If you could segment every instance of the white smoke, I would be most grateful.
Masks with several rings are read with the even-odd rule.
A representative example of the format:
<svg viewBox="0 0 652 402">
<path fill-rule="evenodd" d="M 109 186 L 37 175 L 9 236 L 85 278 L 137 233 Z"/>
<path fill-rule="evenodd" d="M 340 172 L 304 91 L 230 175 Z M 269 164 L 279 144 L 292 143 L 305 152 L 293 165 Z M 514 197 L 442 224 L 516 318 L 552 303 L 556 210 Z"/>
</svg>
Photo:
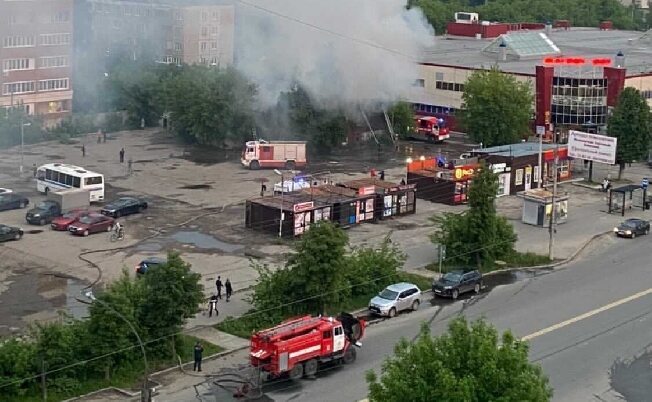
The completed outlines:
<svg viewBox="0 0 652 402">
<path fill-rule="evenodd" d="M 259 86 L 260 99 L 265 107 L 276 104 L 279 94 L 288 90 L 295 82 L 305 88 L 313 99 L 323 105 L 336 107 L 346 104 L 365 104 L 396 101 L 413 84 L 418 75 L 417 61 L 423 48 L 434 45 L 434 32 L 419 9 L 405 9 L 406 0 L 247 0 L 247 3 L 238 2 L 242 18 L 238 32 L 237 67 Z M 271 10 L 278 15 L 258 9 L 252 5 Z"/>
</svg>

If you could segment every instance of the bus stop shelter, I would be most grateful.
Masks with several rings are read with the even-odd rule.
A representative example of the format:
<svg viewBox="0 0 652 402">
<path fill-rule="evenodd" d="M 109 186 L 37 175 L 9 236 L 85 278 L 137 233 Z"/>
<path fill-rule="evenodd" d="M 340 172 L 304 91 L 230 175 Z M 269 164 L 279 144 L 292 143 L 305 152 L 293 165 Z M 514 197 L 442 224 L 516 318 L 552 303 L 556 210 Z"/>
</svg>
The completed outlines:
<svg viewBox="0 0 652 402">
<path fill-rule="evenodd" d="M 630 210 L 634 208 L 640 208 L 645 211 L 647 204 L 647 188 L 642 185 L 637 185 L 631 184 L 612 189 L 609 194 L 608 213 L 620 212 L 623 217 L 626 210 Z"/>
</svg>

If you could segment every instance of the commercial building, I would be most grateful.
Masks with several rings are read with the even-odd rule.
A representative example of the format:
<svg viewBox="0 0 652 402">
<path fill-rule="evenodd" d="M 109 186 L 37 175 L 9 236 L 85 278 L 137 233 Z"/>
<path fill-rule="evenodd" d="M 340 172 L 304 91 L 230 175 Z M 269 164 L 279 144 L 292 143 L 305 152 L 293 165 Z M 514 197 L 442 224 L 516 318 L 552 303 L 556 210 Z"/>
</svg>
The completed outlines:
<svg viewBox="0 0 652 402">
<path fill-rule="evenodd" d="M 71 76 L 71 64 L 73 40 L 73 0 L 54 0 L 42 1 L 32 0 L 16 1 L 2 0 L 0 4 L 0 60 L 2 71 L 0 78 L 0 107 L 6 107 L 21 105 L 30 115 L 41 115 L 47 125 L 54 124 L 71 112 L 73 89 Z"/>
<path fill-rule="evenodd" d="M 499 29 L 483 23 L 456 24 L 456 35 L 446 35 L 438 39 L 435 47 L 424 54 L 420 67 L 420 73 L 407 96 L 418 114 L 436 116 L 444 119 L 451 128 L 456 128 L 456 113 L 461 108 L 465 81 L 475 71 L 495 67 L 530 86 L 535 97 L 535 125 L 545 126 L 547 133 L 554 127 L 577 128 L 590 131 L 599 131 L 604 126 L 609 109 L 615 105 L 618 96 L 624 87 L 635 87 L 652 105 L 652 30 L 647 33 L 611 30 L 608 23 L 601 24 L 601 28 L 577 28 L 559 20 L 555 25 L 529 24 L 504 24 Z"/>
</svg>

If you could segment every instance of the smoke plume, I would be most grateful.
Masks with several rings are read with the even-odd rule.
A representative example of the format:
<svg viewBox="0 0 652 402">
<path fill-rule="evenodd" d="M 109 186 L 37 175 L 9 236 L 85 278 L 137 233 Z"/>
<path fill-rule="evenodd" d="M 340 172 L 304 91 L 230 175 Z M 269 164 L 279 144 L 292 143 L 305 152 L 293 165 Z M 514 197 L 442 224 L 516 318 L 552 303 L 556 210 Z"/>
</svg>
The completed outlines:
<svg viewBox="0 0 652 402">
<path fill-rule="evenodd" d="M 238 4 L 241 19 L 238 30 L 237 67 L 259 86 L 260 98 L 264 106 L 273 106 L 277 102 L 279 94 L 298 84 L 305 88 L 314 101 L 326 107 L 339 107 L 350 104 L 366 105 L 397 100 L 417 79 L 417 61 L 423 48 L 434 44 L 434 32 L 419 9 L 406 9 L 404 0 L 248 0 Z"/>
</svg>

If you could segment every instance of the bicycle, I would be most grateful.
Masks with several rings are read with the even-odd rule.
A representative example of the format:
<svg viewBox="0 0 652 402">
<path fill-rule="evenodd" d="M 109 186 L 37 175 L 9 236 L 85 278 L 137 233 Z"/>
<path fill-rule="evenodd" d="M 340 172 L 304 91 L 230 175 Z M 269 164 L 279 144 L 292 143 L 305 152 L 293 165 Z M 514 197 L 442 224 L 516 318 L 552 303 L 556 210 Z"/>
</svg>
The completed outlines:
<svg viewBox="0 0 652 402">
<path fill-rule="evenodd" d="M 119 227 L 117 228 L 111 232 L 110 239 L 111 242 L 121 241 L 124 240 L 125 235 L 124 233 L 124 229 L 123 227 Z"/>
</svg>

